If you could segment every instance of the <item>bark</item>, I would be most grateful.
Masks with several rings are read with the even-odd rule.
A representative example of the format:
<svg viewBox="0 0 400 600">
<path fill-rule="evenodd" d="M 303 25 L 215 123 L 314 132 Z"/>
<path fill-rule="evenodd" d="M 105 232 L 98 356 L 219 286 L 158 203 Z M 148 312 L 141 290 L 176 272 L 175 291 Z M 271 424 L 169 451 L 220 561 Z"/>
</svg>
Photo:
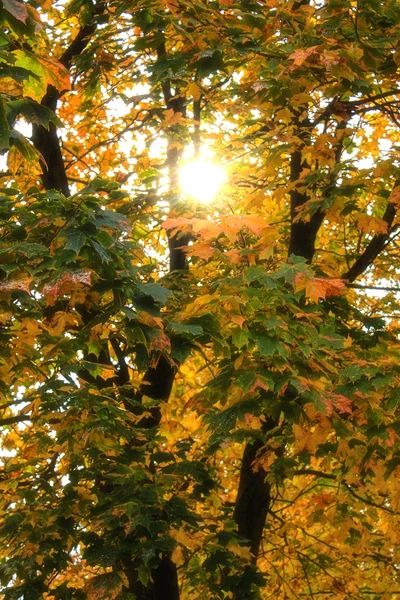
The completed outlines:
<svg viewBox="0 0 400 600">
<path fill-rule="evenodd" d="M 182 247 L 187 246 L 191 238 L 190 235 L 181 235 L 169 235 L 168 239 L 169 253 L 169 267 L 171 272 L 178 270 L 183 270 L 187 269 L 187 261 L 185 253 Z"/>
<path fill-rule="evenodd" d="M 33 130 L 32 141 L 36 149 L 40 154 L 40 162 L 42 170 L 42 181 L 43 185 L 46 190 L 54 189 L 62 193 L 66 196 L 70 195 L 68 180 L 56 126 L 51 123 L 49 129 L 42 126 L 33 124 Z M 68 71 L 71 68 L 73 59 L 84 51 L 88 44 L 97 27 L 95 17 L 105 11 L 105 6 L 103 2 L 98 2 L 94 5 L 93 12 L 93 22 L 81 27 L 76 36 L 69 46 L 62 55 L 59 61 Z M 63 90 L 59 91 L 54 87 L 49 85 L 46 93 L 41 102 L 41 104 L 56 112 L 58 101 L 65 91 Z"/>
<path fill-rule="evenodd" d="M 132 563 L 128 560 L 125 564 L 126 571 L 129 582 L 129 593 L 134 594 L 137 600 L 175 600 L 179 599 L 179 589 L 176 566 L 168 556 L 164 556 L 161 560 L 157 568 L 152 570 L 152 577 L 153 581 L 145 585 L 138 581 L 135 570 L 132 569 Z"/>
<path fill-rule="evenodd" d="M 307 195 L 296 190 L 292 190 L 290 193 L 291 228 L 288 254 L 303 257 L 311 264 L 315 251 L 315 245 L 316 237 L 324 218 L 324 214 L 323 210 L 319 208 L 312 216 L 308 222 L 301 220 L 296 220 L 299 210 L 309 199 Z M 292 182 L 296 182 L 299 178 L 302 170 L 306 165 L 302 162 L 301 155 L 301 151 L 298 150 L 291 154 L 290 169 L 290 177 Z"/>
<path fill-rule="evenodd" d="M 66 171 L 56 127 L 52 122 L 48 130 L 41 125 L 33 125 L 33 131 L 32 140 L 41 157 L 40 162 L 42 170 L 42 181 L 43 185 L 46 190 L 54 189 L 59 191 L 68 197 L 70 193 Z M 42 100 L 41 104 L 56 112 L 57 104 L 59 98 L 59 94 L 53 86 L 48 86 L 47 92 Z"/>
<path fill-rule="evenodd" d="M 244 451 L 241 468 L 238 492 L 233 517 L 238 526 L 238 531 L 241 536 L 250 541 L 250 550 L 253 556 L 253 562 L 256 562 L 261 540 L 270 502 L 270 495 L 271 487 L 269 482 L 265 481 L 266 474 L 263 469 L 253 471 L 253 464 L 258 452 L 261 448 L 263 444 L 259 441 L 251 444 L 247 444 Z"/>
</svg>

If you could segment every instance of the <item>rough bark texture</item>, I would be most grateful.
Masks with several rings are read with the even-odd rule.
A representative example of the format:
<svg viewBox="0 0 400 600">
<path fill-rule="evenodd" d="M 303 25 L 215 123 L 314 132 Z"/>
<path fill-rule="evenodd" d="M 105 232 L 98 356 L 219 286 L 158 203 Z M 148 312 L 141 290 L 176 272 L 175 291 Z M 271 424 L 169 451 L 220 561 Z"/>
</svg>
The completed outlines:
<svg viewBox="0 0 400 600">
<path fill-rule="evenodd" d="M 132 563 L 127 564 L 127 575 L 130 583 L 129 592 L 135 595 L 138 600 L 179 600 L 179 590 L 176 566 L 168 555 L 163 555 L 157 568 L 153 569 L 151 575 L 152 581 L 145 586 L 137 579 L 136 572 Z M 162 355 L 157 358 L 156 366 L 150 366 L 144 377 L 144 382 L 139 392 L 157 401 L 168 401 L 171 392 L 176 372 L 176 366 Z M 187 262 L 185 254 L 181 248 L 188 243 L 187 237 L 170 236 L 168 240 L 170 257 L 170 272 L 187 269 Z M 173 96 L 170 81 L 166 80 L 161 84 L 166 107 L 177 113 L 185 114 L 186 109 L 184 97 L 177 94 Z M 169 170 L 170 188 L 170 194 L 172 199 L 179 189 L 178 170 L 179 152 L 175 147 L 167 151 L 167 161 Z M 140 426 L 146 428 L 155 427 L 160 423 L 161 415 L 161 409 L 157 406 L 151 409 L 151 416 L 140 421 Z M 166 53 L 165 45 L 161 44 L 157 51 L 159 57 L 164 57 Z"/>
<path fill-rule="evenodd" d="M 32 140 L 35 147 L 43 158 L 40 160 L 42 171 L 42 181 L 46 190 L 54 189 L 59 191 L 68 197 L 70 193 L 67 175 L 62 155 L 60 143 L 57 132 L 57 128 L 54 124 L 50 124 L 49 130 L 41 125 L 33 125 L 33 131 Z M 103 13 L 106 5 L 102 2 L 97 2 L 93 7 L 93 22 L 81 27 L 73 41 L 60 58 L 59 61 L 68 71 L 71 68 L 73 59 L 84 51 L 90 41 L 91 37 L 95 32 L 97 27 L 95 17 Z M 65 91 L 57 91 L 53 86 L 49 85 L 46 94 L 43 98 L 41 104 L 56 112 L 58 101 Z"/>
<path fill-rule="evenodd" d="M 263 531 L 270 507 L 271 495 L 271 485 L 266 480 L 266 473 L 263 469 L 253 470 L 253 464 L 263 443 L 246 444 L 241 467 L 239 485 L 234 511 L 234 516 L 240 535 L 249 542 L 255 565 L 259 552 Z M 138 600 L 180 600 L 176 566 L 168 555 L 163 555 L 160 560 L 158 567 L 152 570 L 152 580 L 147 586 L 138 581 L 134 562 L 129 556 L 123 559 L 129 583 L 129 592 L 135 595 Z M 33 126 L 33 143 L 42 156 L 42 180 L 45 188 L 58 190 L 67 196 L 69 192 L 68 180 L 56 127 L 52 124 L 48 130 L 40 126 Z M 315 240 L 324 217 L 323 209 L 317 209 L 308 222 L 296 219 L 302 206 L 308 201 L 308 195 L 295 189 L 290 194 L 291 229 L 288 253 L 301 256 L 311 263 L 315 252 Z M 157 401 L 167 401 L 170 395 L 176 371 L 176 367 L 164 357 L 160 356 L 154 366 L 150 366 L 144 378 L 145 383 L 139 392 Z M 396 212 L 395 204 L 389 203 L 383 218 L 388 226 L 388 233 L 375 235 L 363 253 L 343 277 L 351 281 L 364 272 L 386 245 Z M 66 68 L 70 68 L 73 59 L 85 49 L 97 27 L 93 23 L 81 28 L 75 39 L 59 60 Z M 169 236 L 170 271 L 187 269 L 186 257 L 181 247 L 187 245 L 188 239 L 184 237 Z M 177 92 L 173 95 L 170 81 L 164 80 L 162 86 L 166 108 L 185 115 L 185 99 Z M 178 152 L 175 148 L 168 151 L 168 161 L 170 176 L 171 198 L 178 187 L 177 174 Z M 304 166 L 300 149 L 291 154 L 291 182 L 297 182 Z M 113 346 L 119 360 L 120 375 L 119 386 L 129 382 L 129 376 L 123 354 L 117 342 Z M 41 103 L 55 111 L 61 94 L 50 85 Z M 158 426 L 161 418 L 160 407 L 154 407 L 151 416 L 141 420 L 140 426 L 146 428 Z M 243 600 L 251 597 L 251 593 L 236 591 L 234 600 Z M 157 51 L 160 57 L 167 53 L 162 43 Z M 93 11 L 98 14 L 105 8 L 101 2 Z M 196 108 L 196 120 L 200 120 L 200 102 Z M 105 383 L 101 381 L 95 381 L 100 390 Z M 269 423 L 270 430 L 276 424 Z"/>
<path fill-rule="evenodd" d="M 70 194 L 67 176 L 63 159 L 56 126 L 51 122 L 49 130 L 41 125 L 33 125 L 33 131 L 32 140 L 35 147 L 42 157 L 40 161 L 42 172 L 42 183 L 46 190 L 54 189 L 60 191 L 66 196 Z M 48 86 L 47 92 L 42 100 L 41 104 L 49 108 L 55 112 L 56 111 L 59 94 L 53 86 Z"/>
<path fill-rule="evenodd" d="M 271 497 L 271 485 L 266 479 L 266 472 L 262 469 L 255 470 L 253 464 L 258 452 L 263 447 L 261 442 L 246 444 L 243 456 L 239 480 L 238 494 L 236 499 L 233 517 L 238 526 L 239 534 L 248 541 L 253 557 L 253 569 L 256 564 L 264 528 L 270 507 Z M 290 211 L 291 223 L 288 255 L 302 256 L 310 264 L 314 256 L 316 238 L 324 218 L 324 211 L 320 208 L 312 215 L 309 221 L 297 220 L 299 210 L 309 199 L 308 195 L 294 188 L 290 193 Z M 290 157 L 290 178 L 292 183 L 296 183 L 300 178 L 302 170 L 309 166 L 302 158 L 301 147 L 292 153 Z M 242 587 L 240 583 L 234 593 L 234 600 L 252 600 L 253 596 L 250 587 Z M 299 129 L 298 137 L 305 142 L 309 133 L 309 122 L 297 122 Z M 264 430 L 266 434 L 276 426 L 276 422 L 267 416 Z M 247 571 L 250 575 L 250 566 Z"/>
<path fill-rule="evenodd" d="M 245 448 L 242 460 L 238 493 L 234 511 L 234 519 L 238 526 L 238 531 L 241 536 L 250 541 L 250 550 L 253 556 L 253 562 L 255 563 L 257 559 L 263 531 L 269 507 L 271 486 L 265 479 L 266 475 L 265 471 L 261 469 L 253 472 L 253 464 L 258 452 L 262 446 L 262 442 L 256 442 L 251 444 L 247 444 Z"/>
</svg>

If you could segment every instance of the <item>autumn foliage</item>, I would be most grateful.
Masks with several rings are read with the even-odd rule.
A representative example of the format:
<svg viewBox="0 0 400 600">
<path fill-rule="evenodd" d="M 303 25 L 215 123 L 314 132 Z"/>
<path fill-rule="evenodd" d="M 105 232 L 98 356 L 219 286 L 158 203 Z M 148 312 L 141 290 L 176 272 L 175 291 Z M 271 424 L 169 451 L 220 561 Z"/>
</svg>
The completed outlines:
<svg viewBox="0 0 400 600">
<path fill-rule="evenodd" d="M 400 594 L 400 365 L 399 329 L 400 85 L 400 7 L 397 0 L 137 0 L 58 0 L 0 0 L 0 458 L 0 593 L 2 600 L 197 600 L 315 599 L 390 600 Z M 204 157 L 225 169 L 225 183 L 207 206 L 180 186 L 180 167 L 192 158 Z"/>
</svg>

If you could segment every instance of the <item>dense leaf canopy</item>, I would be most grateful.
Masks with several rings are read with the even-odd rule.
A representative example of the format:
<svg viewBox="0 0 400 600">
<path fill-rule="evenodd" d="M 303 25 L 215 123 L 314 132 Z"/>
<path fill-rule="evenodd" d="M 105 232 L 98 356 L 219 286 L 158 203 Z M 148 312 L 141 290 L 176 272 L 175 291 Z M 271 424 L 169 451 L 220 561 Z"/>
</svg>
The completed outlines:
<svg viewBox="0 0 400 600">
<path fill-rule="evenodd" d="M 188 600 L 323 599 L 388 600 L 400 594 L 399 250 L 400 168 L 400 6 L 396 0 L 105 0 L 0 0 L 0 416 L 0 579 L 2 600 Z M 225 169 L 225 183 L 208 205 L 196 201 L 196 190 L 186 192 L 180 184 L 181 165 L 201 159 Z"/>
</svg>

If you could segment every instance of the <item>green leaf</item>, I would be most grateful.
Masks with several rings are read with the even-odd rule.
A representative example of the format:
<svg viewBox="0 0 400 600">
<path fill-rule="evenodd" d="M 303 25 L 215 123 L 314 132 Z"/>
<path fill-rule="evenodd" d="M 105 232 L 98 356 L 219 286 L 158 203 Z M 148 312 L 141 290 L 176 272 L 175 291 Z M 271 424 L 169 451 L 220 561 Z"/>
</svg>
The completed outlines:
<svg viewBox="0 0 400 600">
<path fill-rule="evenodd" d="M 10 135 L 10 145 L 14 145 L 19 151 L 27 161 L 33 161 L 37 160 L 37 156 L 36 151 L 33 145 L 19 132 L 15 130 L 11 130 Z"/>
<path fill-rule="evenodd" d="M 78 255 L 80 251 L 85 244 L 87 239 L 85 235 L 81 231 L 77 230 L 73 230 L 67 234 L 67 242 L 64 248 L 66 250 L 73 250 Z M 98 252 L 97 248 L 96 249 Z"/>
<path fill-rule="evenodd" d="M 239 388 L 246 394 L 254 385 L 256 383 L 257 377 L 256 373 L 249 371 L 244 371 L 239 373 L 236 381 Z"/>
<path fill-rule="evenodd" d="M 207 77 L 219 71 L 223 70 L 224 66 L 223 61 L 223 56 L 220 50 L 211 50 L 206 50 L 201 53 L 201 57 L 196 64 L 198 76 L 201 78 Z"/>
<path fill-rule="evenodd" d="M 8 102 L 6 111 L 8 120 L 11 126 L 13 124 L 19 115 L 21 115 L 30 123 L 41 125 L 47 128 L 49 127 L 50 123 L 54 123 L 58 127 L 62 127 L 63 125 L 61 121 L 53 111 L 47 107 L 29 98 L 18 100 Z"/>
<path fill-rule="evenodd" d="M 204 332 L 203 328 L 199 325 L 192 325 L 174 322 L 170 322 L 167 327 L 167 331 L 172 331 L 176 333 L 185 334 L 189 335 L 191 337 L 202 335 Z"/>
<path fill-rule="evenodd" d="M 27 242 L 20 242 L 13 245 L 7 249 L 14 252 L 17 251 L 30 258 L 33 257 L 41 256 L 48 253 L 48 249 L 45 245 L 37 243 Z"/>
<path fill-rule="evenodd" d="M 146 284 L 138 283 L 137 286 L 140 292 L 144 294 L 153 298 L 155 302 L 160 303 L 164 305 L 166 304 L 169 296 L 173 295 L 171 291 L 163 287 L 157 283 L 148 283 Z"/>
<path fill-rule="evenodd" d="M 92 246 L 100 257 L 102 261 L 103 262 L 112 260 L 110 258 L 110 257 L 104 248 L 99 243 L 94 240 L 90 240 L 90 242 Z"/>
<path fill-rule="evenodd" d="M 52 85 L 59 91 L 70 89 L 69 75 L 66 69 L 62 65 L 51 60 L 36 56 L 32 53 L 25 49 L 21 50 L 17 49 L 14 53 L 16 57 L 16 65 L 30 71 L 34 76 L 30 75 L 22 84 L 25 95 L 37 101 L 41 101 L 46 92 L 48 84 Z"/>
<path fill-rule="evenodd" d="M 144 587 L 148 584 L 150 577 L 150 569 L 146 566 L 141 564 L 137 570 L 137 577 L 138 581 L 142 583 Z"/>
<path fill-rule="evenodd" d="M 130 230 L 130 225 L 128 219 L 123 215 L 114 211 L 105 209 L 107 210 L 102 210 L 95 220 L 95 224 L 99 227 L 106 227 L 111 229 L 115 229 L 119 231 L 126 231 Z"/>
<path fill-rule="evenodd" d="M 239 328 L 237 328 L 234 332 L 232 336 L 232 340 L 235 345 L 238 349 L 240 349 L 247 343 L 248 339 L 248 333 L 245 331 Z"/>
<path fill-rule="evenodd" d="M 248 268 L 246 273 L 245 275 L 245 279 L 247 283 L 251 283 L 255 281 L 261 281 L 265 278 L 266 274 L 264 268 L 258 265 L 259 266 L 252 266 Z"/>
<path fill-rule="evenodd" d="M 278 352 L 279 346 L 279 342 L 277 339 L 268 337 L 264 335 L 259 335 L 255 337 L 256 344 L 259 351 L 262 355 L 271 356 Z"/>
<path fill-rule="evenodd" d="M 30 77 L 39 80 L 40 78 L 36 75 L 30 71 L 28 69 L 16 66 L 12 66 L 6 65 L 8 66 L 0 65 L 0 77 L 8 77 L 15 80 L 16 82 L 20 83 L 26 80 Z"/>
</svg>

